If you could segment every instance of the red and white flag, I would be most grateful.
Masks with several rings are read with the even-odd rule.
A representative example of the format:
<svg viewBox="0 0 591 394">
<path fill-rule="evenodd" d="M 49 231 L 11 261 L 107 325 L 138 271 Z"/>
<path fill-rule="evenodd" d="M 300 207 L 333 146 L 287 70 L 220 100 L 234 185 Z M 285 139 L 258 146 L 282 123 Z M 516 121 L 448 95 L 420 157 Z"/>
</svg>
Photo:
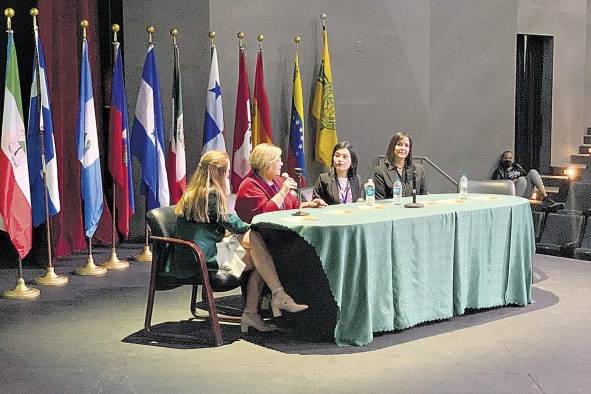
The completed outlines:
<svg viewBox="0 0 591 394">
<path fill-rule="evenodd" d="M 251 124 L 250 101 L 250 94 L 248 76 L 244 51 L 244 48 L 240 48 L 239 55 L 239 76 L 237 94 L 234 134 L 233 141 L 232 168 L 231 177 L 231 185 L 233 192 L 237 191 L 240 184 L 250 170 L 249 157 L 251 149 Z"/>
<path fill-rule="evenodd" d="M 26 140 L 17 59 L 14 43 L 12 29 L 8 33 L 6 71 L 0 155 L 0 229 L 8 232 L 9 236 L 21 259 L 29 253 L 32 245 L 32 216 Z"/>
<path fill-rule="evenodd" d="M 254 86 L 253 112 L 252 127 L 252 145 L 254 147 L 262 143 L 272 143 L 272 131 L 270 110 L 265 87 L 264 77 L 263 54 L 261 49 L 258 53 L 256 65 L 255 81 Z"/>
</svg>

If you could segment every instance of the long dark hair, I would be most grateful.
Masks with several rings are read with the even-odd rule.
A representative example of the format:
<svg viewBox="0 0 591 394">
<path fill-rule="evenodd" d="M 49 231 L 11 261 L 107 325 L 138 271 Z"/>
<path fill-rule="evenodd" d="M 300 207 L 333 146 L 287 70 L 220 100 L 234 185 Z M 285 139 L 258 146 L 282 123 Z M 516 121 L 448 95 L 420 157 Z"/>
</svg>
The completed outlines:
<svg viewBox="0 0 591 394">
<path fill-rule="evenodd" d="M 405 137 L 409 139 L 409 151 L 408 155 L 405 160 L 405 168 L 413 168 L 412 150 L 413 142 L 409 135 L 405 132 L 400 131 L 400 132 L 395 133 L 391 139 L 386 153 L 386 157 L 388 162 L 391 166 L 395 166 L 395 158 L 394 149 L 399 140 L 403 139 Z"/>
<path fill-rule="evenodd" d="M 352 145 L 347 141 L 343 141 L 336 144 L 333 149 L 332 156 L 332 169 L 336 177 L 336 170 L 334 167 L 334 156 L 336 152 L 341 149 L 346 149 L 349 151 L 351 158 L 351 165 L 347 173 L 347 178 L 354 178 L 357 174 L 358 159 L 354 149 Z"/>
</svg>

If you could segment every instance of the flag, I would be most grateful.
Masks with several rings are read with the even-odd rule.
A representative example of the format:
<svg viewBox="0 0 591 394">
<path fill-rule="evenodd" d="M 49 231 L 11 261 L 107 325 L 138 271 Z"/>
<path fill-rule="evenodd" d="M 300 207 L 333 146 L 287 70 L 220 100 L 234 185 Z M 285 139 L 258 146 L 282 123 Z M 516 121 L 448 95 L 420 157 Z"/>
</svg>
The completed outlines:
<svg viewBox="0 0 591 394">
<path fill-rule="evenodd" d="M 186 189 L 186 164 L 184 138 L 183 113 L 182 90 L 178 47 L 175 42 L 174 47 L 174 64 L 173 79 L 172 102 L 172 113 L 173 117 L 167 154 L 167 163 L 168 182 L 170 193 L 170 199 L 172 204 L 176 204 Z"/>
<path fill-rule="evenodd" d="M 87 39 L 83 39 L 80 75 L 79 106 L 77 132 L 77 157 L 82 166 L 81 173 L 81 192 L 83 203 L 85 234 L 90 239 L 94 234 L 103 211 L 103 195 L 101 169 L 100 163 L 97 131 L 91 74 Z"/>
<path fill-rule="evenodd" d="M 142 194 L 146 195 L 146 203 L 147 209 L 151 209 L 170 205 L 170 199 L 164 155 L 164 132 L 160 91 L 159 78 L 154 50 L 154 46 L 150 43 L 146 57 L 136 104 L 135 117 L 132 130 L 131 153 L 139 160 L 142 170 Z"/>
<path fill-rule="evenodd" d="M 295 179 L 295 168 L 301 168 L 305 171 L 304 140 L 304 131 L 305 127 L 303 117 L 303 97 L 301 76 L 299 68 L 299 52 L 296 52 L 294 64 L 294 69 L 292 93 L 292 101 L 289 140 L 289 147 L 287 159 L 288 169 L 289 175 Z M 300 186 L 305 187 L 306 183 L 305 175 L 302 175 Z"/>
<path fill-rule="evenodd" d="M 323 26 L 323 48 L 321 64 L 319 72 L 319 76 L 316 83 L 315 92 L 312 109 L 312 115 L 316 120 L 317 131 L 316 134 L 316 149 L 315 160 L 330 168 L 332 161 L 332 150 L 338 141 L 336 127 L 336 117 L 332 75 L 329 52 L 327 32 Z"/>
<path fill-rule="evenodd" d="M 130 149 L 128 127 L 128 121 L 127 102 L 124 79 L 122 59 L 118 41 L 115 45 L 115 58 L 113 70 L 111 96 L 110 117 L 109 159 L 108 162 L 109 170 L 116 185 L 115 198 L 115 203 L 117 215 L 117 227 L 120 233 L 127 238 L 129 233 L 129 222 L 135 208 L 132 174 Z"/>
<path fill-rule="evenodd" d="M 32 245 L 32 219 L 26 139 L 22 106 L 18 65 L 12 30 L 8 30 L 8 34 L 4 100 L 0 146 L 0 230 L 7 231 L 10 238 L 21 259 L 29 253 Z"/>
<path fill-rule="evenodd" d="M 55 145 L 53 134 L 52 118 L 46 71 L 46 65 L 42 46 L 37 26 L 34 28 L 35 50 L 29 112 L 28 117 L 27 150 L 29 169 L 29 177 L 31 192 L 32 214 L 32 223 L 35 228 L 46 221 L 45 204 L 45 187 L 42 169 L 42 151 L 45 159 L 45 164 L 47 184 L 49 216 L 55 216 L 60 210 L 60 206 L 57 171 L 57 161 Z M 41 138 L 43 138 L 43 148 L 41 144 Z"/>
<path fill-rule="evenodd" d="M 215 46 L 212 49 L 212 54 L 207 95 L 206 96 L 206 109 L 204 125 L 203 140 L 203 146 L 202 153 L 213 150 L 226 151 L 225 141 L 223 136 L 224 126 L 222 99 L 222 93 L 220 83 L 217 54 Z"/>
<path fill-rule="evenodd" d="M 250 170 L 249 157 L 251 149 L 251 125 L 250 102 L 250 96 L 248 76 L 244 51 L 244 48 L 240 48 L 239 57 L 239 73 L 237 95 L 233 144 L 231 183 L 233 192 L 237 192 L 239 186 Z"/>
<path fill-rule="evenodd" d="M 272 143 L 272 131 L 270 111 L 264 83 L 264 71 L 262 50 L 259 50 L 257 57 L 254 90 L 253 106 L 252 111 L 253 116 L 252 123 L 252 146 L 254 147 L 261 143 Z"/>
</svg>

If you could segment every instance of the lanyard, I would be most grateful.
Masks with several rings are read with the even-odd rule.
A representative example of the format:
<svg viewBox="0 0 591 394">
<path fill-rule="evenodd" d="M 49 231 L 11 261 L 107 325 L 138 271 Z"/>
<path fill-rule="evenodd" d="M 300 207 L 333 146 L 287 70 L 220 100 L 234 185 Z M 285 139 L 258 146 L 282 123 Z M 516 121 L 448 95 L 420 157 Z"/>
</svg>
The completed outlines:
<svg viewBox="0 0 591 394">
<path fill-rule="evenodd" d="M 348 197 L 351 190 L 350 181 L 348 177 L 347 179 L 347 184 L 344 193 L 341 193 L 340 188 L 341 190 L 341 186 L 339 178 L 337 176 L 337 187 L 339 190 L 339 195 L 340 203 L 342 204 L 347 203 Z"/>
</svg>

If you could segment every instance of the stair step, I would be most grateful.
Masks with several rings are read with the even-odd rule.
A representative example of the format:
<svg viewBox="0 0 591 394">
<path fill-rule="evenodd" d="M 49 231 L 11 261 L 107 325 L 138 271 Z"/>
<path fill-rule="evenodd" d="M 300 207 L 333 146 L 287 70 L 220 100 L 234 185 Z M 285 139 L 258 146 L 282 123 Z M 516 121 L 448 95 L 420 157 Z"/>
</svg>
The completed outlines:
<svg viewBox="0 0 591 394">
<path fill-rule="evenodd" d="M 579 146 L 579 153 L 582 154 L 587 154 L 591 153 L 591 144 L 583 144 Z"/>
<path fill-rule="evenodd" d="M 567 187 L 570 182 L 568 176 L 564 175 L 541 175 L 541 177 L 545 186 L 563 187 Z"/>
<path fill-rule="evenodd" d="M 552 195 L 558 195 L 560 188 L 555 186 L 545 186 L 545 187 L 547 194 Z"/>
<path fill-rule="evenodd" d="M 570 180 L 576 179 L 580 176 L 586 167 L 587 166 L 583 164 L 579 164 L 573 163 L 575 164 L 553 165 L 551 166 L 550 170 L 551 174 L 556 175 L 566 175 L 565 172 L 568 168 L 574 170 L 575 174 L 570 176 Z"/>
<path fill-rule="evenodd" d="M 587 135 L 591 135 L 591 127 L 588 127 L 587 130 Z"/>
<path fill-rule="evenodd" d="M 573 154 L 575 155 L 571 155 L 571 163 L 576 164 L 581 164 L 586 165 L 589 161 L 589 159 L 591 156 L 590 154 Z"/>
<path fill-rule="evenodd" d="M 591 144 L 591 135 L 585 135 L 584 138 L 584 144 Z"/>
</svg>

